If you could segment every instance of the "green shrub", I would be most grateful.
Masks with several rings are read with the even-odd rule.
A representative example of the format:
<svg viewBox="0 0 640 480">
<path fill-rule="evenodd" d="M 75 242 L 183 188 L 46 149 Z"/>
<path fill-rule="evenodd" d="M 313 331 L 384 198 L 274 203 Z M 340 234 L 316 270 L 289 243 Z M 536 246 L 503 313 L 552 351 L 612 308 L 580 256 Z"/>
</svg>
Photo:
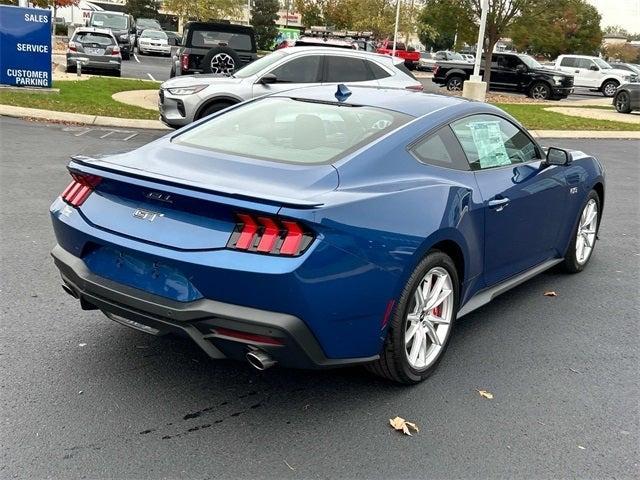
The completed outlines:
<svg viewBox="0 0 640 480">
<path fill-rule="evenodd" d="M 55 24 L 55 27 L 54 34 L 60 36 L 67 36 L 68 34 L 68 26 L 65 24 Z"/>
</svg>

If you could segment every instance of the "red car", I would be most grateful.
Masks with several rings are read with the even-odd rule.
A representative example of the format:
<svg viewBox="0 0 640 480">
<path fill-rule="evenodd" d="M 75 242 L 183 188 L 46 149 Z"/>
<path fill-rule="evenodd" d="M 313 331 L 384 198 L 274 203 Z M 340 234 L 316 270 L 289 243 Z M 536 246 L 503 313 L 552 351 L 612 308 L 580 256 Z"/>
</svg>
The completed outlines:
<svg viewBox="0 0 640 480">
<path fill-rule="evenodd" d="M 402 58 L 405 62 L 405 64 L 411 71 L 417 68 L 420 58 L 420 52 L 416 51 L 413 49 L 407 49 L 405 44 L 401 42 L 396 42 L 395 51 L 395 56 Z M 393 40 L 384 40 L 378 47 L 376 51 L 378 53 L 388 55 L 392 55 L 393 51 Z"/>
</svg>

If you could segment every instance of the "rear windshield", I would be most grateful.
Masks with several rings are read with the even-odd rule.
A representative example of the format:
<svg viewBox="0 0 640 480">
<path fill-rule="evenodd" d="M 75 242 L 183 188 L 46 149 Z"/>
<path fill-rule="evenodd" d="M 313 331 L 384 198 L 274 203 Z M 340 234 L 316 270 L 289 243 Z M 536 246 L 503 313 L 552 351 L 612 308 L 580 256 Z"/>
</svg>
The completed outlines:
<svg viewBox="0 0 640 480">
<path fill-rule="evenodd" d="M 98 33 L 78 33 L 75 37 L 74 41 L 83 44 L 98 44 L 104 46 L 114 45 L 115 43 L 113 39 L 110 35 Z"/>
<path fill-rule="evenodd" d="M 128 27 L 128 17 L 123 15 L 113 15 L 102 13 L 94 13 L 91 17 L 91 26 L 99 27 L 108 28 L 119 30 L 126 30 Z"/>
<path fill-rule="evenodd" d="M 206 149 L 218 152 L 293 164 L 323 164 L 330 163 L 367 144 L 409 121 L 412 117 L 396 112 L 369 106 L 353 106 L 312 102 L 287 98 L 270 97 L 245 104 L 174 137 L 173 142 L 182 145 Z"/>
<path fill-rule="evenodd" d="M 242 33 L 238 33 L 214 31 L 193 31 L 191 41 L 191 46 L 198 48 L 212 48 L 221 45 L 227 46 L 235 50 L 246 51 L 252 51 L 252 45 L 251 38 L 249 35 Z"/>
</svg>

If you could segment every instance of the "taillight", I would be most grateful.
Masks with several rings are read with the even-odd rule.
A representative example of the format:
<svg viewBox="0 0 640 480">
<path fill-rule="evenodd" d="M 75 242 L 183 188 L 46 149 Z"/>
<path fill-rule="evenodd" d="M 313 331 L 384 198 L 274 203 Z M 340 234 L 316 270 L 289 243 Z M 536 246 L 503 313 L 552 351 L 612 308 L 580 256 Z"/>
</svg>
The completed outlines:
<svg viewBox="0 0 640 480">
<path fill-rule="evenodd" d="M 237 215 L 238 221 L 234 230 L 226 246 L 232 249 L 273 255 L 298 256 L 306 250 L 314 239 L 314 235 L 300 223 L 294 221 L 265 216 L 256 216 L 244 213 Z"/>
<path fill-rule="evenodd" d="M 440 66 L 439 65 L 435 65 L 433 68 L 433 75 L 435 76 L 438 72 L 440 68 Z"/>
<path fill-rule="evenodd" d="M 189 55 L 185 53 L 181 55 L 181 69 L 185 71 L 189 69 Z"/>
<path fill-rule="evenodd" d="M 73 181 L 69 185 L 62 193 L 61 196 L 65 202 L 74 207 L 78 207 L 82 205 L 97 185 L 101 182 L 102 178 L 98 176 L 94 175 L 83 174 L 72 172 Z"/>
<path fill-rule="evenodd" d="M 77 52 L 77 46 L 75 42 L 71 41 L 69 41 L 68 46 L 68 50 L 72 52 Z"/>
<path fill-rule="evenodd" d="M 414 85 L 406 86 L 405 89 L 413 91 L 423 91 L 424 89 L 423 85 L 421 84 L 418 84 Z"/>
<path fill-rule="evenodd" d="M 120 50 L 118 46 L 114 46 L 112 49 L 112 51 L 111 55 L 114 56 L 120 55 Z"/>
</svg>

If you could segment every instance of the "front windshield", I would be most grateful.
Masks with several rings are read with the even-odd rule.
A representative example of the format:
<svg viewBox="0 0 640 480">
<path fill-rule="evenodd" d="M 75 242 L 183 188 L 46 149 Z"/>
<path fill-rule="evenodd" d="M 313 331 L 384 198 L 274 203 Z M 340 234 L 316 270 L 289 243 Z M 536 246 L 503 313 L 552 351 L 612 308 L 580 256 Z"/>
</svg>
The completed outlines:
<svg viewBox="0 0 640 480">
<path fill-rule="evenodd" d="M 148 30 L 144 30 L 146 31 L 143 31 L 140 37 L 143 38 L 148 38 L 162 40 L 166 40 L 167 36 L 164 32 L 160 31 Z"/>
<path fill-rule="evenodd" d="M 128 17 L 121 15 L 112 15 L 101 13 L 94 13 L 91 18 L 91 26 L 107 28 L 119 30 L 126 30 L 128 22 L 127 21 Z"/>
<path fill-rule="evenodd" d="M 267 97 L 235 108 L 222 115 L 210 119 L 174 137 L 173 141 L 177 144 L 229 154 L 271 161 L 295 164 L 327 164 L 341 158 L 409 121 L 414 117 L 394 111 L 368 106 L 354 106 L 336 103 L 322 103 L 310 100 L 275 97 Z"/>
<path fill-rule="evenodd" d="M 461 54 L 454 52 L 449 53 L 450 60 L 464 60 L 464 59 Z"/>
<path fill-rule="evenodd" d="M 593 60 L 600 69 L 610 69 L 612 68 L 608 63 L 603 60 L 599 58 L 594 58 Z"/>
<path fill-rule="evenodd" d="M 537 61 L 532 57 L 528 55 L 517 55 L 528 68 L 533 69 L 543 68 L 543 66 Z"/>
<path fill-rule="evenodd" d="M 248 64 L 242 68 L 233 73 L 233 77 L 240 78 L 246 78 L 256 74 L 266 68 L 283 58 L 286 54 L 279 51 L 275 51 L 253 62 Z"/>
</svg>

